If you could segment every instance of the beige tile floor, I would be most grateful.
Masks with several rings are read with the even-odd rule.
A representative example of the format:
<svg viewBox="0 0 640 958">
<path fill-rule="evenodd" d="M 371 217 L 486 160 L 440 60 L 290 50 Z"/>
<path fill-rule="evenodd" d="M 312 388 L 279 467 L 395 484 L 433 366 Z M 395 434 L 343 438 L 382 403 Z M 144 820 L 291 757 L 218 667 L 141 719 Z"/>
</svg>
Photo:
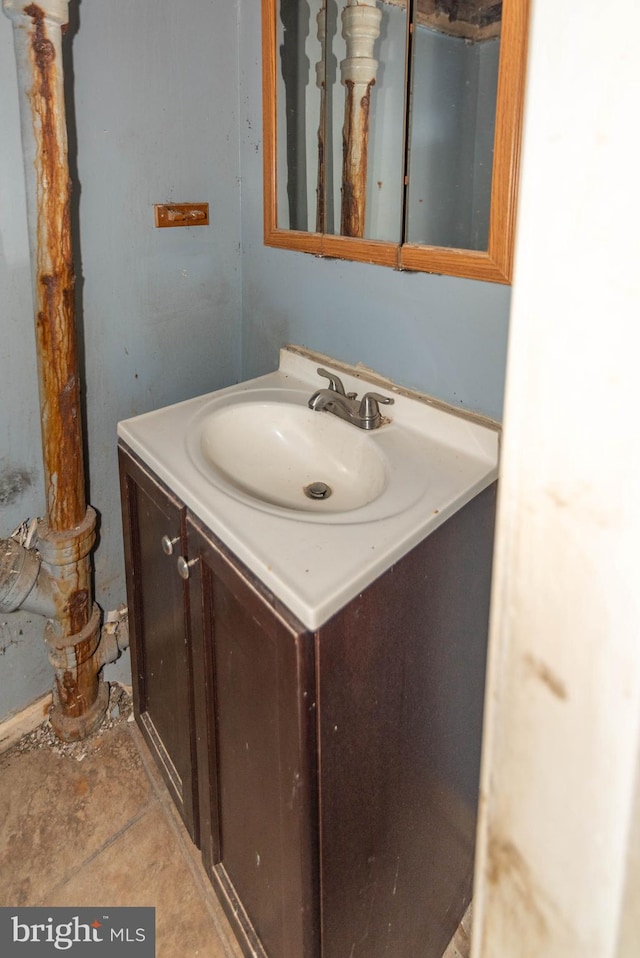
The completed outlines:
<svg viewBox="0 0 640 958">
<path fill-rule="evenodd" d="M 127 720 L 124 708 L 118 720 L 112 721 L 81 746 L 58 748 L 52 737 L 34 733 L 0 756 L 0 906 L 28 905 L 81 907 L 154 906 L 156 910 L 156 958 L 241 958 L 241 954 L 184 827 L 156 771 L 137 728 Z"/>
<path fill-rule="evenodd" d="M 0 906 L 55 906 L 84 907 L 153 906 L 156 910 L 156 958 L 243 958 L 194 848 L 137 728 L 129 719 L 130 701 L 120 689 L 117 705 L 103 727 L 87 741 L 70 746 L 59 745 L 46 723 L 0 755 Z M 471 905 L 443 958 L 469 958 Z"/>
</svg>

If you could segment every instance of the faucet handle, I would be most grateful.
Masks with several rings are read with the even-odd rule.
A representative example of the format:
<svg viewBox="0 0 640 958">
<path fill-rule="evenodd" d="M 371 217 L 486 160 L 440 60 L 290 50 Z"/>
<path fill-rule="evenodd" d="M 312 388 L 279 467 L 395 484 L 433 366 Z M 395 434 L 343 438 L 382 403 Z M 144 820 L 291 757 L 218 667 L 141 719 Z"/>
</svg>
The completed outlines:
<svg viewBox="0 0 640 958">
<path fill-rule="evenodd" d="M 344 385 L 338 376 L 329 372 L 323 368 L 317 368 L 317 373 L 321 376 L 329 380 L 329 388 L 340 395 L 344 396 L 345 392 Z"/>
<path fill-rule="evenodd" d="M 359 413 L 360 418 L 366 420 L 378 421 L 380 417 L 380 412 L 378 406 L 379 403 L 386 404 L 393 404 L 395 399 L 373 392 L 368 392 L 361 398 Z"/>
</svg>

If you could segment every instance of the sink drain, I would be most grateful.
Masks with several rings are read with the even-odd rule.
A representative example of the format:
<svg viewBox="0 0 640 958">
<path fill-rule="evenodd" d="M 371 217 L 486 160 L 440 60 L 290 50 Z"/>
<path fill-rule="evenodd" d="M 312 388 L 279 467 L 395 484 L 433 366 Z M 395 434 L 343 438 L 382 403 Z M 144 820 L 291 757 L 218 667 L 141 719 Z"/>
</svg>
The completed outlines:
<svg viewBox="0 0 640 958">
<path fill-rule="evenodd" d="M 315 500 L 323 500 L 329 498 L 332 493 L 331 487 L 327 484 L 321 481 L 315 481 L 303 487 L 304 494 L 309 498 Z"/>
</svg>

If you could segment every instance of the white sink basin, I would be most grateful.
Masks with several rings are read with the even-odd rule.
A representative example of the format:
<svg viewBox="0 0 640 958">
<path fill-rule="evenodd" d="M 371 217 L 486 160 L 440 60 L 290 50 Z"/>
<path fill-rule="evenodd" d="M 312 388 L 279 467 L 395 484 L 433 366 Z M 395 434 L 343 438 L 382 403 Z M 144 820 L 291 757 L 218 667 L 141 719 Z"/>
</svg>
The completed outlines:
<svg viewBox="0 0 640 958">
<path fill-rule="evenodd" d="M 332 367 L 327 357 L 314 357 L 292 347 L 281 350 L 279 369 L 267 375 L 119 423 L 118 435 L 184 503 L 195 517 L 227 546 L 310 630 L 316 628 L 498 477 L 498 426 L 401 390 L 359 370 L 336 369 L 347 391 L 361 394 L 371 390 L 395 397 L 394 405 L 383 407 L 387 421 L 379 428 L 366 432 L 328 412 L 308 409 L 310 395 L 325 385 L 317 373 L 318 366 Z M 324 483 L 332 492 L 325 498 L 309 498 L 304 489 L 315 483 Z"/>
<path fill-rule="evenodd" d="M 210 476 L 212 482 L 256 500 L 260 504 L 311 513 L 343 512 L 359 508 L 378 498 L 388 483 L 388 471 L 384 457 L 365 433 L 325 412 L 315 412 L 307 407 L 281 402 L 254 401 L 227 405 L 206 414 L 198 424 L 199 451 L 192 452 L 197 466 Z"/>
<path fill-rule="evenodd" d="M 190 423 L 187 433 L 187 452 L 192 462 L 205 479 L 226 494 L 255 508 L 276 515 L 293 516 L 300 521 L 337 524 L 365 522 L 383 518 L 405 509 L 423 494 L 429 479 L 423 452 L 413 436 L 388 423 L 373 431 L 364 431 L 326 411 L 313 411 L 308 406 L 309 392 L 292 389 L 256 389 L 243 393 L 225 394 L 206 403 Z"/>
</svg>

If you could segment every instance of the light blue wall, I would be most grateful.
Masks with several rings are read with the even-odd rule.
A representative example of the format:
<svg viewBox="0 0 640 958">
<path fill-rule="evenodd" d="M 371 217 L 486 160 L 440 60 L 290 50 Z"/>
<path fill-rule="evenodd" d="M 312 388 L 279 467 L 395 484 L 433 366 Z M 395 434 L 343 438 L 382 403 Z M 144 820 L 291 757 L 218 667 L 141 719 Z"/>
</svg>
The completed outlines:
<svg viewBox="0 0 640 958">
<path fill-rule="evenodd" d="M 236 10 L 233 3 L 191 0 L 187 8 L 168 0 L 70 0 L 70 31 L 64 43 L 71 55 L 73 108 L 68 108 L 72 162 L 77 139 L 77 224 L 81 253 L 78 272 L 80 338 L 83 352 L 91 502 L 100 513 L 100 541 L 95 556 L 97 602 L 106 610 L 125 600 L 116 451 L 117 420 L 231 383 L 239 377 L 241 312 Z M 41 514 L 44 509 L 32 310 L 25 220 L 23 180 L 11 22 L 0 14 L 0 342 L 0 476 L 0 537 L 7 536 L 20 519 Z M 51 688 L 51 675 L 42 640 L 43 620 L 14 614 L 0 618 L 0 718 Z M 154 202 L 209 201 L 211 220 L 210 228 L 155 230 L 152 207 Z M 108 678 L 130 679 L 129 655 L 107 670 Z"/>
<path fill-rule="evenodd" d="M 125 599 L 115 433 L 117 420 L 275 368 L 280 346 L 292 341 L 351 362 L 362 362 L 399 382 L 494 417 L 501 416 L 509 295 L 506 287 L 436 276 L 414 275 L 265 248 L 262 244 L 262 176 L 260 0 L 193 0 L 187 5 L 167 0 L 71 0 L 72 121 L 72 159 L 77 169 L 77 233 L 82 251 L 78 269 L 80 339 L 83 354 L 91 502 L 101 514 L 99 546 L 95 553 L 97 602 L 107 610 Z M 21 519 L 41 514 L 44 508 L 31 298 L 11 23 L 0 15 L 0 516 L 0 537 L 7 536 Z M 0 618 L 0 718 L 51 688 L 51 674 L 44 650 L 41 619 L 12 613 Z M 209 201 L 211 227 L 169 231 L 153 229 L 153 202 Z M 107 678 L 130 679 L 127 657 L 107 669 Z M 237 14 L 242 34 L 238 57 Z"/>
<path fill-rule="evenodd" d="M 506 286 L 431 275 L 402 273 L 383 267 L 319 259 L 308 255 L 263 247 L 262 188 L 261 69 L 260 31 L 256 29 L 260 14 L 260 0 L 240 0 L 242 45 L 240 58 L 242 214 L 243 260 L 243 376 L 252 377 L 276 366 L 279 346 L 291 342 L 324 352 L 348 362 L 362 362 L 403 385 L 420 389 L 447 401 L 501 419 L 510 291 Z"/>
<path fill-rule="evenodd" d="M 240 373 L 240 266 L 236 17 L 233 5 L 203 0 L 191 0 L 188 11 L 171 0 L 109 0 L 81 0 L 79 27 L 73 41 L 80 197 L 80 227 L 90 469 L 90 500 L 103 514 L 101 542 L 95 556 L 97 601 L 106 610 L 123 601 L 122 551 L 115 443 L 116 421 L 235 382 Z M 210 227 L 159 230 L 154 227 L 154 202 L 209 201 Z"/>
</svg>

